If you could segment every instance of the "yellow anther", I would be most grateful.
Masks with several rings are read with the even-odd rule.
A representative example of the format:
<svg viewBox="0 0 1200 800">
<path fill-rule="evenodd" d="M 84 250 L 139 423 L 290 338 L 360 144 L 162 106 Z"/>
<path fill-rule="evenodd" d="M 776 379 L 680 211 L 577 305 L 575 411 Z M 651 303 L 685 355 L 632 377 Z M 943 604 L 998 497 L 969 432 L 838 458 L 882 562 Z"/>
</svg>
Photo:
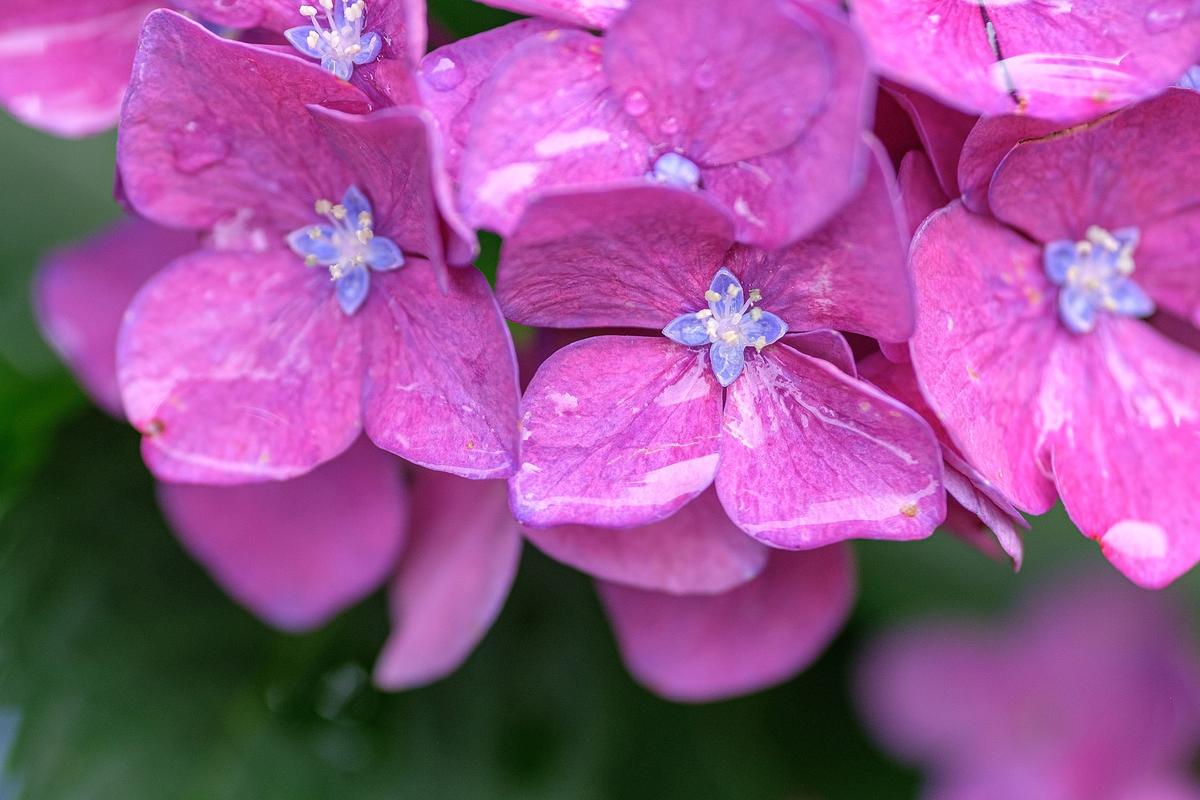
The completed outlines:
<svg viewBox="0 0 1200 800">
<path fill-rule="evenodd" d="M 338 220 L 342 220 L 346 218 L 348 212 L 344 205 L 340 204 L 332 206 L 331 212 L 334 218 Z"/>
<path fill-rule="evenodd" d="M 315 206 L 316 212 L 321 215 L 326 215 L 330 213 L 334 205 L 329 200 L 321 199 L 316 201 Z"/>
<path fill-rule="evenodd" d="M 307 234 L 310 239 L 316 240 L 321 238 L 322 233 L 320 227 L 314 225 L 309 229 Z"/>
<path fill-rule="evenodd" d="M 726 290 L 726 294 L 730 297 L 735 297 L 739 295 L 741 290 L 739 286 L 735 284 L 730 284 Z"/>
<path fill-rule="evenodd" d="M 306 5 L 301 5 L 299 10 L 301 15 L 307 17 L 314 17 L 318 14 L 318 10 L 313 6 L 305 4 Z"/>
<path fill-rule="evenodd" d="M 319 0 L 321 6 L 327 11 L 333 11 L 333 0 Z"/>
<path fill-rule="evenodd" d="M 371 226 L 373 223 L 373 218 L 370 212 L 366 211 L 361 211 L 358 217 L 358 222 L 360 226 Z"/>
<path fill-rule="evenodd" d="M 710 302 L 716 302 L 721 300 L 721 295 L 714 291 L 710 289 L 705 291 L 705 299 Z"/>
<path fill-rule="evenodd" d="M 1119 272 L 1124 275 L 1130 275 L 1134 271 L 1135 265 L 1130 251 L 1127 249 L 1121 252 L 1118 256 L 1116 264 Z"/>
<path fill-rule="evenodd" d="M 760 289 L 751 289 L 748 296 L 751 303 L 756 303 L 762 301 L 762 295 Z"/>
<path fill-rule="evenodd" d="M 1091 225 L 1086 232 L 1086 237 L 1088 241 L 1111 252 L 1117 252 L 1120 248 L 1120 242 L 1110 233 L 1106 230 L 1096 225 Z"/>
<path fill-rule="evenodd" d="M 309 255 L 305 257 L 305 262 L 306 266 L 310 267 L 314 267 L 318 265 L 318 260 L 317 256 L 313 255 Z"/>
<path fill-rule="evenodd" d="M 1087 257 L 1091 255 L 1093 248 L 1091 241 L 1081 241 L 1076 243 L 1076 252 L 1082 257 Z"/>
<path fill-rule="evenodd" d="M 736 344 L 738 340 L 738 333 L 735 331 L 729 330 L 731 331 L 726 331 L 720 336 L 724 341 L 729 344 Z"/>
<path fill-rule="evenodd" d="M 706 308 L 699 311 L 695 312 L 695 317 L 698 319 L 703 320 L 713 316 L 713 312 L 709 309 Z"/>
<path fill-rule="evenodd" d="M 368 228 L 363 228 L 356 231 L 356 237 L 361 243 L 365 244 L 375 237 L 372 230 Z"/>
<path fill-rule="evenodd" d="M 750 319 L 756 322 L 760 320 L 763 315 L 763 311 L 759 308 L 752 308 L 750 311 Z"/>
<path fill-rule="evenodd" d="M 320 40 L 319 34 L 315 31 L 311 31 L 306 38 L 306 42 L 310 48 L 315 48 L 319 46 Z"/>
<path fill-rule="evenodd" d="M 753 343 L 755 350 L 760 353 L 767 344 L 765 336 L 759 336 Z"/>
</svg>

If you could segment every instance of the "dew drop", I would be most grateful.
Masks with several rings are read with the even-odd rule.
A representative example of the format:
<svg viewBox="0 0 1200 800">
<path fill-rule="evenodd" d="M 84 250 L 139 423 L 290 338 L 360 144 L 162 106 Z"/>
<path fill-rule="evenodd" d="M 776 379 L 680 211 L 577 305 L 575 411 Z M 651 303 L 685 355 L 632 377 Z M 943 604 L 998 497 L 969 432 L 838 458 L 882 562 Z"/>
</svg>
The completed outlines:
<svg viewBox="0 0 1200 800">
<path fill-rule="evenodd" d="M 716 70 L 710 62 L 703 62 L 697 69 L 693 77 L 695 85 L 701 89 L 711 89 L 717 83 L 717 75 Z"/>
<path fill-rule="evenodd" d="M 664 119 L 660 124 L 660 129 L 664 134 L 669 135 L 679 132 L 680 126 L 678 119 L 672 116 Z"/>
<path fill-rule="evenodd" d="M 195 121 L 190 121 L 181 129 L 174 131 L 169 137 L 174 156 L 174 162 L 177 169 L 187 174 L 194 174 L 225 159 L 230 150 L 230 144 L 226 137 L 201 125 Z"/>
<path fill-rule="evenodd" d="M 428 81 L 437 91 L 448 91 L 458 86 L 463 80 L 465 76 L 463 68 L 456 60 L 449 56 L 443 55 L 427 70 L 426 75 Z"/>
<path fill-rule="evenodd" d="M 624 107 L 627 113 L 633 116 L 640 116 L 646 113 L 649 108 L 649 102 L 646 96 L 642 91 L 635 89 L 626 94 L 624 100 Z"/>
<path fill-rule="evenodd" d="M 1184 21 L 1188 15 L 1188 0 L 1165 0 L 1154 4 L 1147 11 L 1144 20 L 1146 31 L 1152 34 L 1166 33 L 1177 29 Z"/>
</svg>

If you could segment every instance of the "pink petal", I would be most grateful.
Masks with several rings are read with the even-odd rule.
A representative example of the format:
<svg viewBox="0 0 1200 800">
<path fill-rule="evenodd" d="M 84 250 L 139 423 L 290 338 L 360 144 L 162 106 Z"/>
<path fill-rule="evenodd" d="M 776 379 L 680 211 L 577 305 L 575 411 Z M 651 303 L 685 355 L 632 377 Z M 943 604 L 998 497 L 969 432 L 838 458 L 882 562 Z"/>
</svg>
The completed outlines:
<svg viewBox="0 0 1200 800">
<path fill-rule="evenodd" d="M 299 5 L 291 0 L 172 0 L 171 5 L 194 14 L 200 19 L 220 25 L 243 29 L 258 28 L 269 28 L 277 31 L 303 24 L 306 20 L 298 14 Z M 375 0 L 372 7 L 380 0 Z"/>
<path fill-rule="evenodd" d="M 765 154 L 794 142 L 812 122 L 831 85 L 833 75 L 824 38 L 797 13 L 791 13 L 783 3 L 758 0 L 659 0 L 635 3 L 611 25 L 604 43 L 604 66 L 617 97 L 623 98 L 644 134 L 656 148 L 675 149 L 699 164 L 720 165 Z"/>
<path fill-rule="evenodd" d="M 469 656 L 497 618 L 516 574 L 522 539 L 506 506 L 504 483 L 470 481 L 441 473 L 418 471 L 413 488 L 413 509 L 410 542 L 391 587 L 390 602 L 393 629 L 376 663 L 373 682 L 382 689 L 395 691 L 425 685 L 448 675 Z"/>
<path fill-rule="evenodd" d="M 434 163 L 433 120 L 427 112 L 413 107 L 392 108 L 358 116 L 312 106 L 311 111 L 323 136 L 352 177 L 346 186 L 357 185 L 368 193 L 375 219 L 374 232 L 392 239 L 405 253 L 423 256 L 440 268 L 444 262 L 438 203 L 433 186 Z M 339 193 L 327 196 L 341 197 Z"/>
<path fill-rule="evenodd" d="M 1098 225 L 1108 230 L 1131 226 L 1144 226 L 1200 203 L 1200 159 L 1188 144 L 1194 137 L 1195 120 L 1200 116 L 1200 93 L 1179 88 L 1099 121 L 1058 135 L 1016 144 L 996 170 L 988 196 L 993 215 L 1042 242 L 1082 238 L 1089 226 Z"/>
<path fill-rule="evenodd" d="M 122 120 L 118 160 L 124 192 L 131 204 L 147 217 L 169 226 L 203 229 L 236 217 L 246 226 L 264 225 L 285 233 L 313 221 L 313 202 L 319 198 L 338 198 L 357 179 L 332 155 L 305 103 L 324 104 L 365 111 L 366 96 L 316 65 L 285 53 L 223 39 L 174 12 L 157 11 L 147 19 Z"/>
<path fill-rule="evenodd" d="M 729 266 L 748 288 L 760 288 L 764 307 L 785 319 L 793 330 L 825 328 L 861 333 L 890 341 L 902 341 L 910 337 L 914 321 L 911 280 L 906 264 L 907 244 L 899 198 L 881 148 L 876 142 L 872 148 L 874 156 L 867 182 L 857 197 L 820 231 L 777 254 L 742 248 L 734 255 Z"/>
<path fill-rule="evenodd" d="M 927 537 L 946 515 L 940 450 L 928 425 L 916 414 L 864 382 L 853 379 L 831 365 L 777 343 L 757 357 L 748 357 L 744 374 L 728 388 L 716 489 L 731 519 L 746 532 L 768 544 L 791 549 L 808 549 L 851 538 L 917 539 Z"/>
<path fill-rule="evenodd" d="M 914 234 L 921 225 L 932 213 L 948 204 L 949 199 L 943 189 L 928 157 L 920 151 L 914 151 L 904 155 L 898 174 L 898 184 L 910 233 Z"/>
<path fill-rule="evenodd" d="M 1149 96 L 1172 84 L 1193 63 L 1200 39 L 1200 26 L 1183 5 L 1148 8 L 1139 3 L 1104 0 L 1078 0 L 1069 8 L 1052 3 L 950 3 L 935 0 L 899 4 L 888 0 L 859 0 L 852 5 L 883 74 L 969 112 L 990 114 L 1017 113 L 1069 122 L 1090 118 Z"/>
<path fill-rule="evenodd" d="M 1037 514 L 1047 512 L 1056 499 L 1053 485 L 1046 476 L 1049 464 L 1039 462 L 1045 431 L 1053 423 L 1037 411 L 1050 355 L 1061 334 L 1052 290 L 1042 271 L 1040 250 L 1015 233 L 987 219 L 973 215 L 957 201 L 928 219 L 914 240 L 911 261 L 916 281 L 919 321 L 911 346 L 912 362 L 926 400 L 967 460 L 1026 512 Z"/>
<path fill-rule="evenodd" d="M 80 0 L 70 3 L 48 3 L 37 0 L 9 0 L 0 19 L 0 104 L 22 122 L 58 136 L 81 137 L 102 131 L 115 125 L 129 76 L 142 20 L 161 3 L 138 0 Z"/>
<path fill-rule="evenodd" d="M 123 314 L 137 291 L 147 279 L 174 258 L 195 248 L 195 236 L 170 231 L 135 218 L 129 218 L 83 243 L 57 252 L 48 259 L 38 273 L 35 285 L 35 303 L 41 327 L 47 339 L 67 364 L 94 401 L 114 416 L 122 416 L 121 394 L 117 381 L 116 342 Z"/>
<path fill-rule="evenodd" d="M 460 175 L 463 211 L 470 224 L 509 235 L 531 198 L 546 189 L 599 183 L 615 179 L 642 177 L 650 167 L 647 142 L 610 88 L 601 63 L 600 40 L 583 32 L 555 30 L 529 37 L 496 65 L 493 77 L 485 84 L 478 98 Z"/>
<path fill-rule="evenodd" d="M 485 279 L 474 269 L 453 270 L 444 295 L 437 285 L 433 268 L 423 259 L 410 259 L 400 270 L 372 275 L 372 293 L 361 312 L 365 315 L 364 345 L 367 349 L 367 372 L 363 395 L 364 430 L 377 445 L 422 466 L 471 478 L 504 478 L 512 474 L 516 462 L 518 386 L 516 362 L 511 337 Z"/>
<path fill-rule="evenodd" d="M 825 40 L 833 80 L 806 130 L 782 149 L 724 166 L 709 167 L 703 170 L 704 187 L 721 200 L 735 216 L 738 240 L 770 249 L 787 245 L 814 231 L 851 200 L 861 188 L 870 158 L 861 141 L 861 133 L 871 127 L 871 106 L 876 94 L 874 77 L 870 74 L 860 36 L 844 20 L 842 12 L 822 13 L 811 3 L 793 3 L 793 12 Z"/>
<path fill-rule="evenodd" d="M 849 551 L 840 545 L 802 553 L 773 552 L 764 572 L 756 579 L 721 595 L 682 596 L 653 592 L 610 583 L 598 585 L 626 665 L 637 681 L 662 697 L 681 702 L 705 702 L 745 694 L 788 680 L 814 661 L 846 621 L 854 597 L 854 572 Z"/>
<path fill-rule="evenodd" d="M 233 598 L 270 624 L 291 632 L 315 628 L 379 587 L 392 571 L 405 539 L 407 526 L 406 497 L 398 461 L 362 440 L 342 455 L 303 476 L 291 480 L 229 487 L 159 484 L 161 506 L 185 547 Z"/>
<path fill-rule="evenodd" d="M 995 171 L 1009 151 L 1019 142 L 1046 136 L 1058 130 L 1060 126 L 1056 123 L 1019 115 L 980 118 L 964 142 L 958 166 L 957 179 L 965 205 L 972 211 L 979 213 L 988 213 L 988 192 Z"/>
<path fill-rule="evenodd" d="M 305 268 L 301 259 L 290 252 L 276 250 L 250 254 L 201 251 L 178 259 L 147 282 L 129 307 L 119 339 L 117 362 L 126 415 L 143 434 L 143 454 L 154 475 L 166 481 L 222 484 L 297 477 L 347 449 L 359 433 L 362 370 L 359 326 L 338 308 L 328 276 Z"/>
<path fill-rule="evenodd" d="M 707 490 L 667 519 L 645 526 L 617 530 L 575 525 L 540 529 L 526 528 L 525 534 L 537 547 L 550 556 L 600 579 L 646 590 L 671 594 L 712 594 L 724 592 L 755 578 L 766 567 L 769 550 L 746 535 L 729 520 L 712 490 Z"/>
<path fill-rule="evenodd" d="M 845 337 L 835 331 L 824 329 L 787 334 L 782 341 L 801 353 L 826 361 L 852 377 L 858 377 L 858 372 L 853 353 Z"/>
<path fill-rule="evenodd" d="M 551 194 L 532 204 L 518 229 L 503 244 L 496 293 L 508 319 L 527 325 L 563 327 L 632 327 L 660 329 L 678 315 L 704 307 L 704 294 L 733 241 L 729 217 L 701 194 L 640 183 L 587 192 Z"/>
<path fill-rule="evenodd" d="M 486 0 L 487 5 L 510 10 L 522 14 L 544 17 L 589 28 L 604 29 L 616 19 L 629 4 L 629 0 Z"/>
<path fill-rule="evenodd" d="M 616 527 L 650 524 L 670 516 L 711 484 L 717 465 L 722 394 L 702 351 L 684 347 L 659 336 L 600 336 L 581 341 L 557 351 L 543 364 L 528 387 L 522 403 L 522 463 L 510 486 L 513 511 L 523 523 L 540 527 L 572 523 Z"/>
<path fill-rule="evenodd" d="M 435 118 L 446 142 L 446 168 L 453 178 L 457 178 L 471 126 L 472 116 L 484 82 L 491 76 L 498 61 L 527 38 L 553 28 L 552 24 L 542 20 L 522 20 L 469 37 L 436 49 L 421 60 L 417 76 L 422 103 Z"/>
<path fill-rule="evenodd" d="M 931 158 L 938 181 L 945 195 L 957 197 L 960 193 L 957 177 L 958 166 L 964 143 L 977 121 L 976 117 L 951 108 L 921 93 L 901 85 L 889 83 L 884 86 L 912 118 L 926 154 Z"/>
<path fill-rule="evenodd" d="M 1166 309 L 1200 329 L 1200 283 L 1193 254 L 1200 252 L 1200 209 L 1192 208 L 1150 223 L 1141 229 L 1141 236 L 1135 254 L 1137 283 L 1150 294 L 1161 309 Z"/>
<path fill-rule="evenodd" d="M 1171 343 L 1140 321 L 1114 318 L 1087 337 L 1073 337 L 1062 344 L 1059 359 L 1070 366 L 1075 381 L 1061 401 L 1066 407 L 1062 429 L 1051 439 L 1054 474 L 1068 512 L 1084 534 L 1098 540 L 1107 558 L 1137 584 L 1149 588 L 1164 587 L 1200 561 L 1200 512 L 1197 508 L 1195 476 L 1200 473 L 1200 355 Z"/>
</svg>

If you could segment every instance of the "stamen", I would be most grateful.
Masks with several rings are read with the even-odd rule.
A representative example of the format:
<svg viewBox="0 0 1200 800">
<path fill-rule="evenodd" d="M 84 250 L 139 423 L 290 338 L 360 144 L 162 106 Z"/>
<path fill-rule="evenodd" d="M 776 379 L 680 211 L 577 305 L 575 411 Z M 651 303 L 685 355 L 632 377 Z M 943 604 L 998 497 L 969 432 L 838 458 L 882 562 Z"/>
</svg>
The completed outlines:
<svg viewBox="0 0 1200 800">
<path fill-rule="evenodd" d="M 762 298 L 761 290 L 757 289 L 751 289 L 749 293 L 749 303 L 756 303 L 761 302 Z"/>
<path fill-rule="evenodd" d="M 320 9 L 310 3 L 299 6 L 299 14 L 308 20 L 308 25 L 290 29 L 285 32 L 286 38 L 304 55 L 319 60 L 325 69 L 344 80 L 349 80 L 355 66 L 371 63 L 379 56 L 383 39 L 375 32 L 364 32 L 366 13 L 366 0 L 318 0 Z"/>
<path fill-rule="evenodd" d="M 717 302 L 721 300 L 721 295 L 710 289 L 705 292 L 704 296 L 707 301 L 712 302 Z"/>
</svg>

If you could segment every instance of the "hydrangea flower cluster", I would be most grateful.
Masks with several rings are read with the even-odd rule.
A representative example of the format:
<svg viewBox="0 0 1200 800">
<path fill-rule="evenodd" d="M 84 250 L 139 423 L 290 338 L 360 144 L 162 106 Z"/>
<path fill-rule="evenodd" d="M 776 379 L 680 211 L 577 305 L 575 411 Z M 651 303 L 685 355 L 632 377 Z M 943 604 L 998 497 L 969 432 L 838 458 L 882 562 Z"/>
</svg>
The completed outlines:
<svg viewBox="0 0 1200 800">
<path fill-rule="evenodd" d="M 376 669 L 378 684 L 397 689 L 441 677 L 464 659 L 498 612 L 515 572 L 520 538 L 595 577 L 630 672 L 660 695 L 696 702 L 750 691 L 790 677 L 816 657 L 844 623 L 855 595 L 850 539 L 925 539 L 942 523 L 983 550 L 1021 564 L 1023 513 L 1044 513 L 1057 499 L 1117 567 L 1142 586 L 1164 586 L 1200 560 L 1196 475 L 1200 469 L 1200 279 L 1192 261 L 1200 225 L 1200 164 L 1189 143 L 1200 117 L 1200 95 L 1174 87 L 1200 54 L 1200 20 L 1190 6 L 1123 0 L 975 3 L 783 0 L 496 0 L 530 17 L 429 51 L 422 0 L 91 0 L 68 7 L 19 0 L 0 24 L 0 102 L 25 121 L 63 135 L 91 134 L 118 118 L 118 190 L 132 220 L 46 265 L 36 295 L 45 332 L 99 403 L 137 428 L 167 516 L 188 548 L 235 598 L 283 629 L 312 627 L 390 578 L 397 628 Z M 475 267 L 480 229 L 503 235 L 495 291 Z M 509 322 L 521 328 L 522 378 Z"/>
</svg>

